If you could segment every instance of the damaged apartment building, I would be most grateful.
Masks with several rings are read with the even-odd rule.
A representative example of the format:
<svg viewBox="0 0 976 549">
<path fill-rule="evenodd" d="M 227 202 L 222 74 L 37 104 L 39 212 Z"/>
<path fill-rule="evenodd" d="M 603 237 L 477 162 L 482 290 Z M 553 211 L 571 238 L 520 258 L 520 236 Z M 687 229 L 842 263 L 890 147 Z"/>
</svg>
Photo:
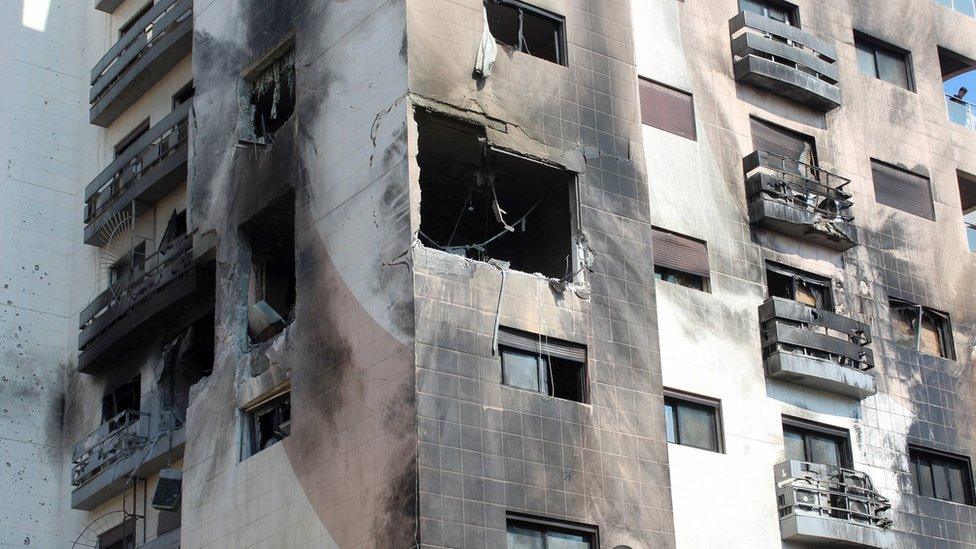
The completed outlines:
<svg viewBox="0 0 976 549">
<path fill-rule="evenodd" d="M 976 320 L 976 109 L 965 89 L 976 68 L 976 8 L 972 0 L 315 0 L 25 0 L 0 6 L 7 26 L 0 54 L 9 68 L 5 171 L 0 194 L 0 546 L 134 549 L 306 547 L 581 549 L 876 547 L 976 547 L 974 324 Z"/>
</svg>

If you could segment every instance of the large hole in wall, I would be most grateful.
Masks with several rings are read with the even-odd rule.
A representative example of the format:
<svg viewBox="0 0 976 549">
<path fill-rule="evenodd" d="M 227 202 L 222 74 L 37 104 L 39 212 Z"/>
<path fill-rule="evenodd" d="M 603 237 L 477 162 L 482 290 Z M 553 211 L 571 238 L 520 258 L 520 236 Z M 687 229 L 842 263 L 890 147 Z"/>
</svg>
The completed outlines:
<svg viewBox="0 0 976 549">
<path fill-rule="evenodd" d="M 252 342 L 258 343 L 267 340 L 281 332 L 291 317 L 296 298 L 295 259 L 295 192 L 289 192 L 268 205 L 241 227 L 250 248 L 252 268 L 248 292 L 249 296 L 248 329 Z"/>
<path fill-rule="evenodd" d="M 571 278 L 575 270 L 572 230 L 576 198 L 574 174 L 525 158 L 490 148 L 482 128 L 419 110 L 417 117 L 419 131 L 417 160 L 420 168 L 421 212 L 420 240 L 427 246 L 480 261 L 498 260 L 510 263 L 512 269 L 559 279 Z"/>
<path fill-rule="evenodd" d="M 247 96 L 246 112 L 242 113 L 241 139 L 264 144 L 274 143 L 274 135 L 294 113 L 296 104 L 295 73 L 295 51 L 293 45 L 270 55 L 268 61 L 260 66 L 247 79 L 245 88 Z"/>
</svg>

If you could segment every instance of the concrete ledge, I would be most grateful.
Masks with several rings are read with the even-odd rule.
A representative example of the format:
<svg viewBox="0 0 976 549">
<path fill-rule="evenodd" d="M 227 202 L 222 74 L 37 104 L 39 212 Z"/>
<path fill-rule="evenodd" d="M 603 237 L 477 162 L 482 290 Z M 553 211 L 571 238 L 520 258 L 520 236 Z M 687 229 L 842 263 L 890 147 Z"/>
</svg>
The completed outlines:
<svg viewBox="0 0 976 549">
<path fill-rule="evenodd" d="M 774 352 L 763 361 L 767 377 L 854 398 L 859 400 L 875 394 L 877 390 L 874 375 L 812 356 L 783 352 Z"/>
<path fill-rule="evenodd" d="M 792 206 L 757 192 L 749 202 L 749 219 L 755 225 L 812 242 L 837 251 L 843 252 L 857 245 L 858 241 L 856 228 L 850 223 L 833 221 L 827 222 L 814 213 Z M 836 231 L 830 232 L 819 227 L 825 223 L 829 223 Z M 759 174 L 763 177 L 772 177 L 766 174 Z"/>
<path fill-rule="evenodd" d="M 139 546 L 139 549 L 178 549 L 180 546 L 180 528 L 176 528 L 176 529 L 169 531 L 144 544 Z"/>
<path fill-rule="evenodd" d="M 794 68 L 754 55 L 747 55 L 732 63 L 735 81 L 743 82 L 771 92 L 823 112 L 827 112 L 841 106 L 841 91 L 839 87 L 830 84 Z"/>
<path fill-rule="evenodd" d="M 817 516 L 791 514 L 780 518 L 780 526 L 782 539 L 786 541 L 835 547 L 871 547 L 875 548 L 890 547 L 891 543 L 890 535 L 885 531 L 873 526 L 860 524 L 855 522 Z"/>
</svg>

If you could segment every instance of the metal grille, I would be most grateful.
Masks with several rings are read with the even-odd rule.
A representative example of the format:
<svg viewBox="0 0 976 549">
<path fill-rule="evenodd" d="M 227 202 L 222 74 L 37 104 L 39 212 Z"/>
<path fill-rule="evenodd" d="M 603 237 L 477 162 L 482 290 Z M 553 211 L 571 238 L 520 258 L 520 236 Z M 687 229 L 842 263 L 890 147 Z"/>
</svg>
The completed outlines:
<svg viewBox="0 0 976 549">
<path fill-rule="evenodd" d="M 692 140 L 697 140 L 693 101 L 692 95 L 645 79 L 639 79 L 639 97 L 642 123 Z"/>
<path fill-rule="evenodd" d="M 872 159 L 872 172 L 876 202 L 934 221 L 934 208 L 930 183 L 927 177 L 880 162 Z"/>
<path fill-rule="evenodd" d="M 653 245 L 654 263 L 656 267 L 662 267 L 708 278 L 710 274 L 707 247 L 705 242 L 659 229 L 653 228 Z"/>
</svg>

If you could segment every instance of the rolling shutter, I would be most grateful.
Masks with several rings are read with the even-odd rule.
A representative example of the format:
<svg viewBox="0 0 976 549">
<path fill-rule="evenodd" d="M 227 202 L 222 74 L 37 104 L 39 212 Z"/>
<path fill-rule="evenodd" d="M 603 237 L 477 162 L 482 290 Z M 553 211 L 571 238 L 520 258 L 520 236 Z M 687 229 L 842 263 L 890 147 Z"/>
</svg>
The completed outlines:
<svg viewBox="0 0 976 549">
<path fill-rule="evenodd" d="M 931 220 L 935 220 L 930 182 L 927 177 L 876 161 L 872 159 L 872 173 L 876 202 Z"/>
<path fill-rule="evenodd" d="M 639 98 L 642 123 L 692 140 L 697 140 L 693 101 L 692 95 L 642 78 L 639 81 Z"/>
<path fill-rule="evenodd" d="M 709 277 L 709 266 L 706 242 L 700 241 L 659 229 L 654 228 L 652 241 L 655 267 L 662 267 L 703 277 Z"/>
<path fill-rule="evenodd" d="M 586 347 L 581 345 L 533 333 L 501 326 L 498 333 L 498 345 L 535 353 L 561 358 L 577 362 L 586 363 Z"/>
<path fill-rule="evenodd" d="M 755 118 L 750 118 L 750 122 L 753 144 L 756 150 L 768 152 L 799 162 L 811 165 L 815 164 L 814 144 L 812 138 L 774 125 Z"/>
</svg>

